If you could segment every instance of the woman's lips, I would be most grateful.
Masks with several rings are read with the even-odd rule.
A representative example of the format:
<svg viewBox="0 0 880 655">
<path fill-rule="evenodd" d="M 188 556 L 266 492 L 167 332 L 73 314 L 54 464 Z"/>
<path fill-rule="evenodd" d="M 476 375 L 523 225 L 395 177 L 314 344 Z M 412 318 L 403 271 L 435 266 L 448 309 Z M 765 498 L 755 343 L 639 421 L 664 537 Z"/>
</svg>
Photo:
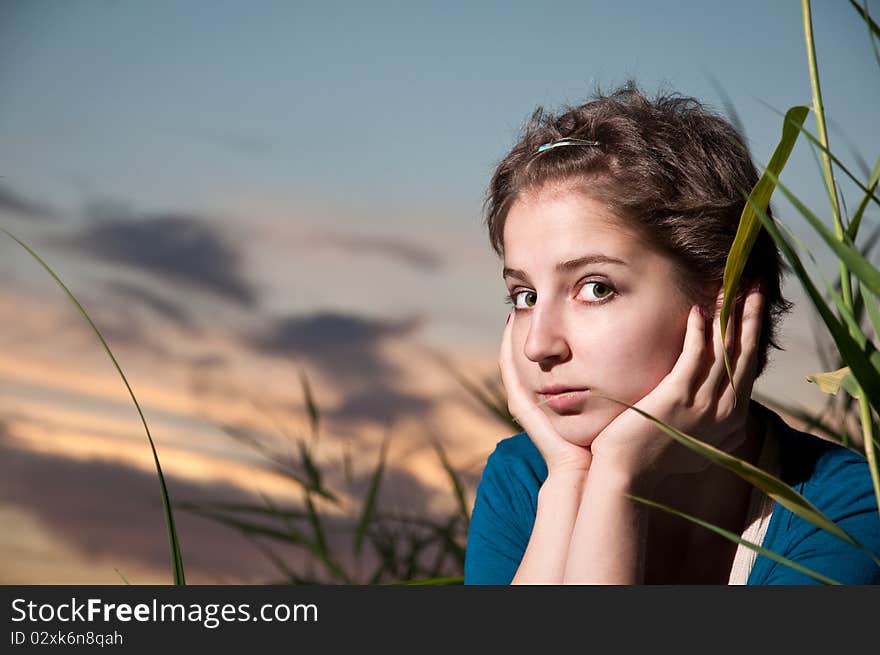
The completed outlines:
<svg viewBox="0 0 880 655">
<path fill-rule="evenodd" d="M 542 398 L 544 404 L 556 411 L 570 413 L 574 410 L 580 410 L 587 398 L 589 391 L 588 389 L 576 389 L 550 394 L 539 394 Z"/>
</svg>

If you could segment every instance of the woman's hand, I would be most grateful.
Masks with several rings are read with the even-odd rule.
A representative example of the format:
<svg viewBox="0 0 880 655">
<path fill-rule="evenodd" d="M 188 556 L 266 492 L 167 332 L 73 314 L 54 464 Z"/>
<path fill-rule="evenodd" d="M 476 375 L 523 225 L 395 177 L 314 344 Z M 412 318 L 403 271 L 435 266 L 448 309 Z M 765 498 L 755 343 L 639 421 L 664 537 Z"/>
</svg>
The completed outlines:
<svg viewBox="0 0 880 655">
<path fill-rule="evenodd" d="M 671 372 L 649 393 L 633 405 L 641 410 L 683 432 L 728 452 L 738 445 L 745 434 L 743 429 L 748 417 L 749 401 L 757 367 L 757 352 L 764 298 L 760 290 L 752 289 L 739 307 L 734 307 L 727 331 L 728 350 L 737 395 L 736 404 L 724 364 L 720 325 L 720 307 L 716 308 L 708 337 L 706 321 L 696 306 L 691 308 L 682 352 Z M 698 472 L 710 466 L 709 460 L 679 444 L 648 419 L 627 408 L 598 435 L 590 447 L 596 465 L 609 466 L 624 474 L 635 484 L 650 488 L 669 475 Z"/>
<path fill-rule="evenodd" d="M 589 448 L 578 446 L 563 438 L 552 425 L 548 417 L 533 399 L 529 390 L 521 382 L 515 369 L 511 334 L 515 315 L 511 312 L 503 335 L 499 360 L 503 384 L 506 391 L 509 411 L 534 443 L 543 457 L 548 469 L 548 474 L 563 472 L 575 472 L 584 474 L 589 470 L 592 456 Z"/>
</svg>

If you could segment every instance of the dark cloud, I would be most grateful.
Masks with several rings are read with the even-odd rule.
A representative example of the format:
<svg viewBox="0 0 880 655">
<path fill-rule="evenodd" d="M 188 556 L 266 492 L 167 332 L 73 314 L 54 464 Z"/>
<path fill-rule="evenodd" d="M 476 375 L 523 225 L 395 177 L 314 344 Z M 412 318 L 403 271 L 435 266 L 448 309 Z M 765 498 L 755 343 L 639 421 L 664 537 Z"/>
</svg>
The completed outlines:
<svg viewBox="0 0 880 655">
<path fill-rule="evenodd" d="M 360 393 L 349 394 L 339 407 L 327 412 L 328 416 L 341 420 L 362 421 L 367 420 L 377 423 L 382 423 L 399 418 L 404 415 L 423 416 L 432 409 L 434 402 L 428 399 L 412 395 L 398 390 L 383 383 L 379 383 Z"/>
<path fill-rule="evenodd" d="M 189 364 L 195 371 L 210 370 L 217 370 L 225 368 L 228 364 L 227 358 L 221 355 L 210 353 L 195 356 L 189 360 Z"/>
<path fill-rule="evenodd" d="M 108 302 L 106 297 L 97 298 L 88 293 L 80 296 L 81 303 L 113 352 L 120 344 L 148 353 L 158 360 L 173 360 L 176 356 L 163 342 L 156 338 L 149 324 L 129 305 L 116 302 Z M 72 330 L 83 331 L 91 342 L 94 336 L 93 344 L 95 348 L 102 349 L 91 328 L 79 315 L 71 315 L 65 320 Z"/>
<path fill-rule="evenodd" d="M 243 306 L 252 307 L 258 302 L 256 293 L 243 274 L 240 253 L 224 236 L 217 227 L 197 217 L 178 214 L 160 214 L 134 218 L 108 217 L 106 207 L 92 213 L 92 222 L 65 243 L 89 255 L 161 276 L 166 279 L 211 292 Z"/>
<path fill-rule="evenodd" d="M 122 281 L 116 281 L 105 284 L 105 288 L 112 293 L 126 300 L 130 300 L 150 308 L 155 313 L 183 328 L 190 330 L 195 329 L 194 321 L 190 313 L 180 304 L 170 300 L 145 287 Z"/>
<path fill-rule="evenodd" d="M 366 421 L 380 423 L 410 415 L 427 413 L 433 405 L 432 401 L 398 390 L 396 381 L 403 376 L 397 367 L 383 358 L 381 348 L 384 341 L 410 336 L 421 326 L 421 319 L 384 320 L 370 319 L 354 315 L 329 312 L 323 312 L 310 315 L 285 317 L 278 320 L 267 330 L 251 340 L 251 345 L 264 354 L 292 357 L 302 359 L 319 368 L 325 378 L 331 381 L 345 396 L 342 405 L 332 410 L 322 410 L 327 417 L 354 423 Z"/>
<path fill-rule="evenodd" d="M 380 379 L 395 374 L 396 370 L 382 359 L 378 349 L 383 340 L 413 334 L 422 322 L 416 318 L 397 321 L 369 319 L 357 316 L 331 312 L 321 312 L 310 315 L 285 317 L 277 320 L 267 331 L 253 339 L 252 343 L 261 351 L 268 354 L 302 357 L 315 363 L 342 380 L 352 382 Z"/>
<path fill-rule="evenodd" d="M 26 198 L 11 189 L 0 181 L 0 211 L 16 217 L 41 220 L 52 219 L 57 218 L 56 213 L 50 209 L 36 202 Z"/>
<path fill-rule="evenodd" d="M 0 498 L 5 503 L 18 506 L 33 514 L 67 546 L 89 557 L 134 559 L 152 567 L 167 570 L 171 582 L 167 537 L 157 476 L 114 462 L 73 460 L 57 455 L 34 452 L 17 447 L 6 425 L 0 420 Z M 260 552 L 253 542 L 232 528 L 183 508 L 194 505 L 204 508 L 221 503 L 263 506 L 263 500 L 238 488 L 220 483 L 202 485 L 165 475 L 175 509 L 174 516 L 189 583 L 264 583 L 278 578 L 277 570 Z M 393 512 L 428 519 L 433 492 L 407 472 L 388 462 L 379 496 L 378 512 Z M 353 568 L 351 558 L 353 528 L 361 511 L 358 506 L 348 517 L 324 516 L 324 527 L 330 548 L 350 572 Z M 266 542 L 296 570 L 301 572 L 310 568 L 305 550 L 275 541 Z M 368 494 L 374 461 L 354 478 L 346 490 L 361 500 Z M 330 481 L 342 479 L 341 464 L 324 466 L 324 479 L 333 491 L 343 491 Z M 369 547 L 365 548 L 364 571 L 370 571 L 377 560 Z M 321 571 L 321 565 L 310 562 L 313 569 Z M 309 527 L 303 523 L 302 532 L 309 534 Z M 386 528 L 400 527 L 389 522 Z M 376 461 L 379 453 L 369 453 Z M 302 512 L 301 507 L 289 507 Z"/>
<path fill-rule="evenodd" d="M 399 262 L 410 267 L 423 272 L 433 272 L 444 267 L 445 262 L 441 255 L 421 245 L 391 238 L 335 234 L 326 234 L 305 239 L 303 246 L 311 247 L 324 245 L 339 249 L 356 256 L 374 253 Z"/>
<path fill-rule="evenodd" d="M 88 556 L 131 558 L 153 567 L 167 569 L 171 578 L 167 536 L 157 477 L 121 464 L 97 460 L 89 461 L 72 460 L 59 455 L 41 454 L 18 448 L 7 434 L 0 434 L 0 495 L 4 502 L 20 506 L 32 513 L 67 545 Z M 250 578 L 268 574 L 269 568 L 254 553 L 249 543 L 210 521 L 179 511 L 174 515 L 186 567 L 190 574 L 206 579 Z M 199 501 L 253 502 L 243 491 L 224 485 L 203 486 L 177 480 L 165 474 L 173 503 L 187 499 Z"/>
</svg>

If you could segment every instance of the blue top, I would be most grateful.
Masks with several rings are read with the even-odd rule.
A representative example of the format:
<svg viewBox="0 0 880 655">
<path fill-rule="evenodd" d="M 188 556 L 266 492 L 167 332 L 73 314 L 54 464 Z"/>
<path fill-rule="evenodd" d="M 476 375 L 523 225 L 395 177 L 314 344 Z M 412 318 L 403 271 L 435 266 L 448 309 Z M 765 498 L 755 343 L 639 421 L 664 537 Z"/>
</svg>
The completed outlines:
<svg viewBox="0 0 880 655">
<path fill-rule="evenodd" d="M 468 534 L 464 572 L 464 584 L 509 584 L 513 578 L 527 546 L 536 515 L 538 490 L 547 476 L 546 463 L 525 432 L 499 441 L 485 466 L 478 488 Z M 779 440 L 780 478 L 815 505 L 829 518 L 870 551 L 880 558 L 880 518 L 866 459 L 851 450 L 788 426 L 776 413 L 752 401 L 771 422 Z M 843 584 L 880 584 L 880 568 L 864 552 L 793 514 L 776 502 L 761 546 Z M 748 585 L 790 585 L 819 584 L 815 579 L 759 553 L 748 579 Z"/>
</svg>

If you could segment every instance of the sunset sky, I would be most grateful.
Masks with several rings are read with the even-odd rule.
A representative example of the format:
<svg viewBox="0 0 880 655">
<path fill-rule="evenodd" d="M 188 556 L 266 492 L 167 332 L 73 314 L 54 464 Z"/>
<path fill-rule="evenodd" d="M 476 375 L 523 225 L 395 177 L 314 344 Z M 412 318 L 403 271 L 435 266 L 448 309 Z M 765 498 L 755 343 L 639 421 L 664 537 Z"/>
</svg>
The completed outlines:
<svg viewBox="0 0 880 655">
<path fill-rule="evenodd" d="M 487 453 L 511 431 L 479 405 L 430 354 L 443 353 L 473 380 L 497 377 L 497 349 L 507 313 L 500 265 L 482 225 L 481 204 L 491 172 L 535 107 L 582 103 L 598 83 L 606 89 L 633 77 L 645 90 L 676 89 L 724 113 L 726 94 L 742 122 L 757 165 L 767 163 L 781 131 L 781 112 L 811 99 L 799 3 L 778 1 L 708 2 L 175 2 L 10 0 L 0 4 L 0 224 L 34 247 L 67 284 L 102 330 L 142 405 L 176 502 L 258 502 L 262 493 L 281 504 L 298 505 L 299 490 L 281 475 L 265 470 L 260 454 L 242 440 L 256 437 L 288 456 L 309 428 L 298 372 L 306 372 L 322 415 L 318 458 L 349 509 L 360 507 L 389 425 L 391 440 L 381 505 L 423 515 L 455 511 L 449 481 L 430 441 L 437 437 L 467 484 L 470 503 Z M 0 234 L 0 583 L 72 583 L 169 583 L 168 549 L 155 469 L 143 427 L 116 369 L 72 303 L 20 245 Z M 814 2 L 813 18 L 832 148 L 857 171 L 879 153 L 880 72 L 863 23 L 848 2 Z M 277 574 L 253 543 L 215 522 L 180 512 L 179 527 L 189 582 L 261 583 Z M 797 306 L 782 327 L 782 345 L 756 390 L 788 403 L 816 409 L 824 398 L 804 377 L 821 369 L 813 342 L 813 316 L 795 280 L 784 289 Z M 828 212 L 812 150 L 800 142 L 782 179 L 811 207 Z M 777 216 L 813 251 L 829 280 L 836 272 L 825 250 L 788 204 L 776 199 Z M 842 184 L 850 209 L 859 201 L 852 185 Z M 863 234 L 878 224 L 878 212 L 867 213 Z M 349 482 L 343 473 L 346 452 L 354 470 Z"/>
</svg>

